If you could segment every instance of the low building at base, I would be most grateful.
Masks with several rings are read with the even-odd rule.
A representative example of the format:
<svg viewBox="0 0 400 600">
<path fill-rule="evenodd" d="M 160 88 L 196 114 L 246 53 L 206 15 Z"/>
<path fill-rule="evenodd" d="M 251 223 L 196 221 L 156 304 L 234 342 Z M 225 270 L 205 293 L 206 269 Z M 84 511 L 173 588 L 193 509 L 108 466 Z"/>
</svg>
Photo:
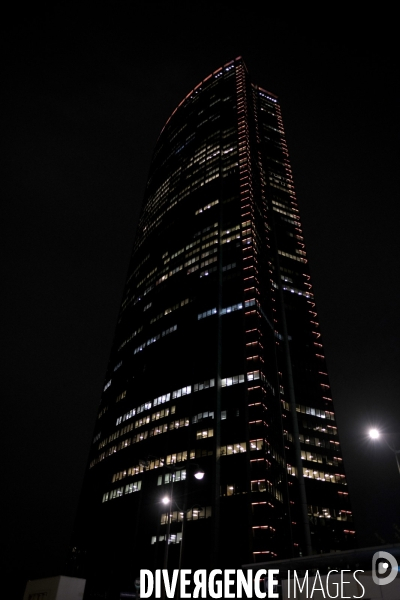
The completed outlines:
<svg viewBox="0 0 400 600">
<path fill-rule="evenodd" d="M 60 575 L 60 576 L 34 580 L 28 580 L 23 599 L 24 600 L 82 600 L 85 588 L 86 580 L 79 578 Z"/>
</svg>

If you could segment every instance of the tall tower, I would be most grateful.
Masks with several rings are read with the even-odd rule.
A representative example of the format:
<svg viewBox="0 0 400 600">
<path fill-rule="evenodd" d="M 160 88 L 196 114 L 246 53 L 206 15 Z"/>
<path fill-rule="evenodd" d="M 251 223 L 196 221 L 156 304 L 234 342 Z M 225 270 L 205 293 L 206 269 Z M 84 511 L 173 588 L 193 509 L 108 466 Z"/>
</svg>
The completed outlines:
<svg viewBox="0 0 400 600">
<path fill-rule="evenodd" d="M 166 122 L 155 148 L 97 420 L 78 518 L 76 548 L 88 555 L 88 578 L 127 581 L 144 568 L 175 567 L 239 567 L 244 563 L 343 549 L 352 545 L 353 533 L 347 487 L 307 258 L 279 104 L 276 96 L 253 84 L 241 57 L 214 71 L 188 94 Z M 205 472 L 201 482 L 193 477 L 195 469 Z"/>
</svg>

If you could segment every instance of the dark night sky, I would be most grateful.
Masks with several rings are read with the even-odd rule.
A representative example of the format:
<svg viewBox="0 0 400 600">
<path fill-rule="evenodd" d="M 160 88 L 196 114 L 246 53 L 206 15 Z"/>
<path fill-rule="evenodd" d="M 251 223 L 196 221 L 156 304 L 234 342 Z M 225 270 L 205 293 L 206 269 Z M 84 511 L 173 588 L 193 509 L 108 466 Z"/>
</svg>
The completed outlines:
<svg viewBox="0 0 400 600">
<path fill-rule="evenodd" d="M 77 505 L 151 155 L 160 129 L 176 105 L 206 75 L 238 55 L 243 55 L 254 82 L 277 94 L 280 98 L 313 279 L 359 540 L 362 546 L 395 540 L 394 521 L 399 525 L 400 483 L 393 456 L 383 443 L 374 446 L 364 438 L 369 424 L 380 425 L 396 435 L 389 439 L 400 447 L 399 357 L 399 110 L 399 68 L 394 14 L 343 22 L 337 17 L 314 14 L 308 18 L 266 18 L 256 8 L 270 4 L 247 2 L 241 12 L 231 3 L 204 3 L 201 11 L 187 2 L 126 3 L 106 14 L 74 12 L 67 7 L 45 14 L 16 15 L 5 24 L 2 36 L 5 87 L 2 131 L 3 153 L 3 240 L 5 244 L 3 275 L 3 392 L 1 430 L 3 442 L 3 521 L 7 526 L 8 572 L 23 588 L 26 579 L 60 573 Z"/>
</svg>

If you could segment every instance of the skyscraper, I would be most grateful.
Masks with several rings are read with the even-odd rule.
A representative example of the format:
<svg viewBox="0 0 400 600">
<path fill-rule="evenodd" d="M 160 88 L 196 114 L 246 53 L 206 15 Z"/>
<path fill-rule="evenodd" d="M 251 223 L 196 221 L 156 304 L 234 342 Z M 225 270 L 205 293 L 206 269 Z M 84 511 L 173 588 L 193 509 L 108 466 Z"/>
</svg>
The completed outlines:
<svg viewBox="0 0 400 600">
<path fill-rule="evenodd" d="M 343 549 L 352 545 L 353 533 L 347 487 L 303 235 L 277 96 L 251 83 L 244 61 L 240 57 L 210 74 L 186 96 L 165 124 L 155 148 L 97 420 L 78 518 L 75 552 L 86 554 L 88 579 L 129 581 L 141 568 L 172 567 L 238 567 L 244 563 Z M 198 469 L 205 473 L 201 481 L 193 476 Z"/>
</svg>

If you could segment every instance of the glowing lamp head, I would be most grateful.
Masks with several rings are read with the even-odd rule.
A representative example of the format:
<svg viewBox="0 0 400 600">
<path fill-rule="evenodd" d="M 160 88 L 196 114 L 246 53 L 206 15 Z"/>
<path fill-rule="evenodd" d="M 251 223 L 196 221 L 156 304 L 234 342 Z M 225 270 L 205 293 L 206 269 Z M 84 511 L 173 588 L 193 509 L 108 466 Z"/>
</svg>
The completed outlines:
<svg viewBox="0 0 400 600">
<path fill-rule="evenodd" d="M 170 501 L 169 497 L 165 496 L 162 500 L 162 503 L 166 505 L 170 503 Z"/>
<path fill-rule="evenodd" d="M 204 472 L 203 471 L 199 469 L 194 475 L 194 477 L 198 480 L 202 480 L 204 476 Z"/>
<path fill-rule="evenodd" d="M 375 428 L 371 429 L 370 428 L 369 435 L 372 440 L 373 439 L 378 439 L 380 435 L 379 431 Z"/>
</svg>

